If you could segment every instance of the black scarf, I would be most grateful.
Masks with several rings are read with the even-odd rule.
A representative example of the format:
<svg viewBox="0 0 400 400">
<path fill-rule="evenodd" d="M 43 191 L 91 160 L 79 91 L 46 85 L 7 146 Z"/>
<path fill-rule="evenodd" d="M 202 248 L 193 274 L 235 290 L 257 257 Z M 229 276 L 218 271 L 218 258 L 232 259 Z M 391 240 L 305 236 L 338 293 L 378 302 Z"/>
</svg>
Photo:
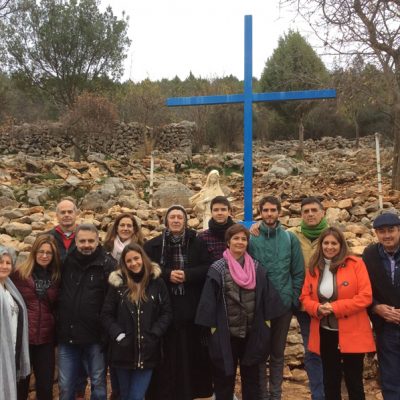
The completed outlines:
<svg viewBox="0 0 400 400">
<path fill-rule="evenodd" d="M 160 264 L 165 267 L 170 268 L 172 267 L 176 269 L 184 270 L 186 266 L 187 262 L 186 245 L 186 230 L 184 230 L 182 234 L 178 235 L 173 235 L 168 228 L 164 233 L 163 242 L 162 255 Z M 185 291 L 184 284 L 182 283 L 180 284 L 172 284 L 171 291 L 173 295 L 184 295 Z"/>
<path fill-rule="evenodd" d="M 75 257 L 78 262 L 80 266 L 85 267 L 95 260 L 99 255 L 102 250 L 101 246 L 98 246 L 95 251 L 91 254 L 89 255 L 85 255 L 78 251 L 78 249 L 75 249 Z"/>
<path fill-rule="evenodd" d="M 144 273 L 145 271 L 143 266 L 139 272 L 137 272 L 137 273 L 130 270 L 128 272 L 129 275 L 135 283 L 140 283 L 142 280 L 144 276 Z"/>
<path fill-rule="evenodd" d="M 32 276 L 34 283 L 35 287 L 35 291 L 37 295 L 40 299 L 42 299 L 46 298 L 47 291 L 50 287 L 52 284 L 51 274 L 51 270 L 48 268 L 43 268 L 39 265 L 35 265 L 33 269 Z"/>
<path fill-rule="evenodd" d="M 208 224 L 210 231 L 218 237 L 221 237 L 224 241 L 225 237 L 225 233 L 228 228 L 235 224 L 230 215 L 225 223 L 226 224 L 222 224 L 218 223 L 212 218 L 209 220 Z"/>
</svg>

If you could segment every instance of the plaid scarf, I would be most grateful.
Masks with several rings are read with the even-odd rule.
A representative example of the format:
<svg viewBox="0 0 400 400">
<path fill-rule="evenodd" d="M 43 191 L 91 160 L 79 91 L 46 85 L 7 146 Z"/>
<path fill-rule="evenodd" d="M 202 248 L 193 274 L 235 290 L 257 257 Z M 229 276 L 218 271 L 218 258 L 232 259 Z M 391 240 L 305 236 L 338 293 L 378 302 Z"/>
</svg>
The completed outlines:
<svg viewBox="0 0 400 400">
<path fill-rule="evenodd" d="M 185 231 L 179 235 L 173 235 L 167 228 L 165 231 L 163 243 L 161 261 L 161 265 L 167 267 L 175 269 L 183 270 L 187 263 L 187 258 L 185 246 Z M 172 284 L 171 291 L 173 295 L 184 295 L 185 291 L 184 284 L 182 283 L 180 284 Z"/>
</svg>

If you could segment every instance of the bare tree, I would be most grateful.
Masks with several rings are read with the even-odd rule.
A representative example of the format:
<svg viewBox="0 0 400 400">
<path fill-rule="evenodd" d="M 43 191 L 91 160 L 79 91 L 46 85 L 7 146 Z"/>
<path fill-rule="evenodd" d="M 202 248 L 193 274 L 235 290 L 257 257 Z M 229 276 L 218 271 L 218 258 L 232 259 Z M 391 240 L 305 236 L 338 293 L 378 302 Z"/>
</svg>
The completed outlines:
<svg viewBox="0 0 400 400">
<path fill-rule="evenodd" d="M 11 2 L 11 0 L 0 0 L 0 18 L 3 17 L 5 17 L 11 10 L 10 6 Z"/>
<path fill-rule="evenodd" d="M 394 189 L 400 189 L 400 54 L 400 0 L 281 0 L 281 5 L 295 7 L 297 12 L 308 22 L 317 37 L 323 41 L 325 47 L 344 58 L 361 54 L 365 60 L 376 65 L 382 70 L 384 79 L 382 83 L 386 86 L 387 102 L 390 108 L 393 127 L 394 147 L 392 185 Z"/>
<path fill-rule="evenodd" d="M 64 116 L 62 120 L 65 131 L 74 147 L 74 160 L 79 162 L 82 156 L 86 158 L 85 150 L 89 151 L 97 138 L 101 138 L 104 146 L 104 152 L 106 152 L 108 142 L 111 138 L 114 126 L 118 118 L 118 114 L 113 104 L 107 98 L 91 93 L 85 92 L 77 98 L 75 103 Z"/>
</svg>

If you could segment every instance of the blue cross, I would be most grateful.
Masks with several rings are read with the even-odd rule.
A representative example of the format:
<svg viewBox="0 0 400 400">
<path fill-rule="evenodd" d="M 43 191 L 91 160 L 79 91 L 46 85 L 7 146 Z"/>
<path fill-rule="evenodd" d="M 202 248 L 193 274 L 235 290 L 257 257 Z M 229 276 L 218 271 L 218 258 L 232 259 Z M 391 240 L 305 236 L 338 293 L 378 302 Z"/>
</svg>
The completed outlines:
<svg viewBox="0 0 400 400">
<path fill-rule="evenodd" d="M 248 227 L 252 224 L 253 218 L 252 198 L 253 194 L 252 175 L 253 170 L 252 163 L 252 102 L 266 102 L 296 100 L 303 100 L 332 98 L 336 98 L 336 90 L 332 89 L 282 92 L 253 93 L 252 88 L 252 16 L 246 14 L 245 19 L 244 79 L 244 93 L 239 94 L 206 96 L 188 97 L 168 98 L 166 102 L 167 106 L 187 106 L 206 105 L 236 103 L 244 103 L 244 219 L 243 224 Z"/>
</svg>

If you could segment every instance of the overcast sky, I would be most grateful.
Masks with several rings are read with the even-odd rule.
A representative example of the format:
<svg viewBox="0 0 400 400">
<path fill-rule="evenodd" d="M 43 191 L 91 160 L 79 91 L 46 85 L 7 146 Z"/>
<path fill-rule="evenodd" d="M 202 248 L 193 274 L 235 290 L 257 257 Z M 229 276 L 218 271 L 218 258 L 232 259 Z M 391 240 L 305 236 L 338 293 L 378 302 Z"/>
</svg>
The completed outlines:
<svg viewBox="0 0 400 400">
<path fill-rule="evenodd" d="M 253 15 L 253 76 L 259 78 L 267 60 L 277 45 L 278 38 L 291 28 L 296 29 L 311 42 L 313 38 L 306 25 L 285 10 L 279 10 L 278 0 L 113 0 L 111 4 L 114 14 L 120 17 L 123 10 L 129 17 L 129 36 L 132 42 L 125 65 L 125 74 L 122 80 L 131 79 L 136 82 L 148 78 L 155 80 L 166 78 L 170 79 L 176 76 L 184 80 L 191 71 L 197 77 L 210 78 L 231 75 L 243 80 L 244 68 L 244 15 Z M 110 4 L 110 0 L 102 0 L 102 7 Z"/>
</svg>

